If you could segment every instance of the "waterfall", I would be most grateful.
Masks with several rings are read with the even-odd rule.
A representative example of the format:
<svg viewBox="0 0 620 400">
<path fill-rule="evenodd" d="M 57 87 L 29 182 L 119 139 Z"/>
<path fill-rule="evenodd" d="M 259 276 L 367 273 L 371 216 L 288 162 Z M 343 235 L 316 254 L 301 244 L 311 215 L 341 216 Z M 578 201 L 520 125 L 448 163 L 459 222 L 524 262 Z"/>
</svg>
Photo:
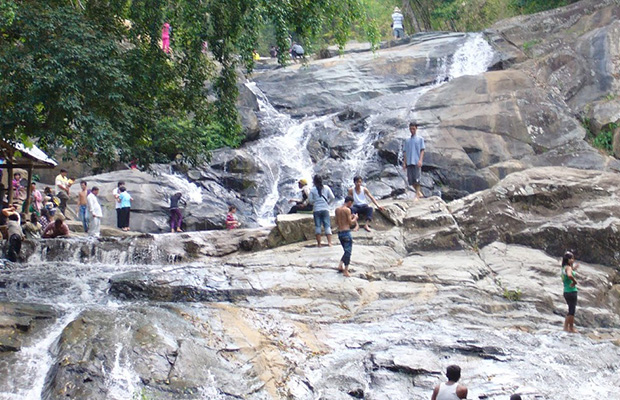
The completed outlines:
<svg viewBox="0 0 620 400">
<path fill-rule="evenodd" d="M 312 161 L 306 146 L 311 137 L 310 133 L 317 125 L 324 124 L 329 120 L 331 116 L 312 117 L 297 121 L 293 120 L 290 116 L 279 112 L 271 105 L 255 83 L 248 83 L 247 86 L 257 97 L 260 109 L 259 114 L 261 122 L 261 138 L 248 149 L 251 153 L 261 164 L 265 172 L 264 184 L 270 188 L 267 196 L 263 199 L 262 203 L 255 206 L 255 211 L 259 225 L 268 226 L 273 224 L 275 217 L 274 210 L 280 201 L 284 205 L 289 198 L 299 198 L 297 181 L 303 178 L 311 182 L 314 170 Z"/>
<path fill-rule="evenodd" d="M 313 130 L 320 126 L 329 128 L 333 115 L 317 117 L 311 116 L 298 121 L 276 110 L 255 83 L 250 82 L 245 85 L 256 95 L 259 106 L 259 115 L 261 126 L 261 138 L 248 146 L 248 150 L 262 166 L 265 174 L 263 184 L 269 188 L 268 194 L 253 208 L 260 226 L 273 225 L 279 205 L 280 212 L 286 212 L 287 200 L 291 198 L 299 198 L 299 191 L 296 184 L 298 179 L 305 178 L 310 182 L 314 171 L 314 166 L 307 148 L 308 143 L 311 139 Z M 453 79 L 466 75 L 476 75 L 486 72 L 493 58 L 493 50 L 481 33 L 466 34 L 463 45 L 452 55 L 439 60 L 434 84 L 414 89 L 412 112 L 418 99 L 427 92 Z M 366 122 L 367 128 L 358 135 L 353 147 L 343 162 L 344 173 L 339 183 L 345 188 L 352 186 L 352 178 L 356 175 L 365 175 L 365 168 L 370 161 L 377 157 L 374 145 L 379 133 L 373 126 L 373 115 Z M 430 57 L 427 62 L 430 68 Z"/>
</svg>

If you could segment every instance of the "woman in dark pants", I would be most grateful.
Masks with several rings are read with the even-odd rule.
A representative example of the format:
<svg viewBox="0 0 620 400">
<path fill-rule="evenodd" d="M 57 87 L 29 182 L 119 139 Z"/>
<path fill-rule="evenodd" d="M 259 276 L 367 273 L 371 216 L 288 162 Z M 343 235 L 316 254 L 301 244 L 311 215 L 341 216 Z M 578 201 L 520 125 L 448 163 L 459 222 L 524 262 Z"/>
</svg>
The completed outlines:
<svg viewBox="0 0 620 400">
<path fill-rule="evenodd" d="M 568 306 L 568 313 L 565 319 L 564 326 L 564 331 L 576 333 L 574 326 L 574 320 L 577 301 L 577 295 L 578 293 L 576 275 L 577 264 L 574 264 L 575 258 L 572 252 L 568 251 L 564 255 L 562 261 L 561 273 L 564 289 L 564 297 Z"/>
</svg>

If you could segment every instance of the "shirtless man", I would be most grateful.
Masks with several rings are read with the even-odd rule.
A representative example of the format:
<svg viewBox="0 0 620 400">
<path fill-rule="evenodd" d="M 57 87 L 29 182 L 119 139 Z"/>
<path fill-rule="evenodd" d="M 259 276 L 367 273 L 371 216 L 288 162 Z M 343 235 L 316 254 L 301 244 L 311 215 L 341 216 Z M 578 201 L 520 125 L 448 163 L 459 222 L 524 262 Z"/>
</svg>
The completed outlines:
<svg viewBox="0 0 620 400">
<path fill-rule="evenodd" d="M 87 200 L 88 193 L 87 186 L 87 181 L 81 181 L 80 184 L 81 190 L 78 194 L 77 208 L 77 213 L 79 217 L 83 224 L 84 232 L 87 233 L 89 229 L 89 214 L 87 210 L 88 201 Z"/>
<path fill-rule="evenodd" d="M 350 196 L 346 196 L 343 205 L 335 210 L 336 223 L 338 227 L 338 237 L 344 250 L 344 254 L 341 259 L 338 268 L 338 270 L 342 272 L 344 276 L 349 277 L 350 275 L 348 269 L 350 262 L 352 251 L 352 246 L 353 242 L 351 232 L 351 225 L 357 222 L 358 216 L 357 214 L 352 214 L 351 209 L 353 202 L 353 198 Z"/>
</svg>

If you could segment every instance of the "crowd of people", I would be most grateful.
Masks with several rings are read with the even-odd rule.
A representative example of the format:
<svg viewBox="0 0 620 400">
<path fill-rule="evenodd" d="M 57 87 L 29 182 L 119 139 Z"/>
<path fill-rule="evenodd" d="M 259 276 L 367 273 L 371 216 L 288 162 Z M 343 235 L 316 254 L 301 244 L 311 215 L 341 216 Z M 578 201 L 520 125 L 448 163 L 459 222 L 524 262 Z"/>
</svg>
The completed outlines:
<svg viewBox="0 0 620 400">
<path fill-rule="evenodd" d="M 55 192 L 47 186 L 42 194 L 37 188 L 36 182 L 31 182 L 31 202 L 25 202 L 25 186 L 21 174 L 17 171 L 10 182 L 15 195 L 14 203 L 9 205 L 4 202 L 0 219 L 0 226 L 5 225 L 6 238 L 4 252 L 7 259 L 15 262 L 19 257 L 22 241 L 26 239 L 65 237 L 70 235 L 70 230 L 65 222 L 67 205 L 74 180 L 67 178 L 67 170 L 61 169 L 55 180 Z M 335 219 L 338 230 L 338 238 L 344 252 L 336 269 L 348 278 L 353 246 L 353 232 L 359 231 L 359 220 L 364 219 L 364 229 L 370 233 L 374 210 L 373 205 L 380 211 L 384 210 L 364 184 L 362 176 L 355 176 L 342 204 L 335 209 Z M 312 212 L 317 247 L 322 247 L 322 233 L 326 236 L 328 246 L 332 247 L 332 235 L 330 210 L 335 197 L 330 187 L 324 183 L 321 176 L 315 175 L 312 189 L 305 178 L 298 181 L 301 198 L 288 200 L 293 205 L 288 213 Z M 403 144 L 403 168 L 406 172 L 407 183 L 411 186 L 417 200 L 423 197 L 420 182 L 425 150 L 424 138 L 417 134 L 418 124 L 412 121 L 409 125 L 410 136 Z M 99 237 L 102 216 L 102 208 L 99 202 L 99 188 L 95 186 L 89 190 L 87 181 L 81 181 L 77 199 L 76 213 L 81 221 L 84 232 L 91 236 Z M 573 252 L 566 252 L 562 260 L 561 275 L 564 287 L 564 297 L 569 309 L 564 324 L 564 331 L 575 332 L 574 322 L 577 300 L 577 266 Z M 112 192 L 117 218 L 117 227 L 123 231 L 129 231 L 132 199 L 124 181 L 119 181 Z M 186 204 L 180 191 L 170 196 L 170 232 L 182 232 L 183 216 L 179 204 Z M 241 224 L 236 215 L 237 207 L 230 204 L 225 219 L 225 228 L 229 230 L 239 228 Z M 0 183 L 0 200 L 5 198 L 4 188 Z"/>
</svg>

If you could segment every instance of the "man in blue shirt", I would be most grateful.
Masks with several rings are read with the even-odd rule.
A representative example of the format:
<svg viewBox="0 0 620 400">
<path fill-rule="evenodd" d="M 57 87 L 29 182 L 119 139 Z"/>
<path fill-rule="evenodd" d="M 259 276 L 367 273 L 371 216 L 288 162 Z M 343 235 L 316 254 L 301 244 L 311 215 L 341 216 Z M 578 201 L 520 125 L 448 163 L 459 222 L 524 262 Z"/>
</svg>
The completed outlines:
<svg viewBox="0 0 620 400">
<path fill-rule="evenodd" d="M 423 162 L 425 148 L 424 139 L 416 134 L 418 126 L 416 122 L 410 122 L 409 129 L 411 133 L 411 137 L 405 141 L 403 149 L 403 167 L 407 172 L 408 184 L 414 186 L 416 193 L 416 200 L 423 197 L 420 187 L 421 170 Z"/>
</svg>

